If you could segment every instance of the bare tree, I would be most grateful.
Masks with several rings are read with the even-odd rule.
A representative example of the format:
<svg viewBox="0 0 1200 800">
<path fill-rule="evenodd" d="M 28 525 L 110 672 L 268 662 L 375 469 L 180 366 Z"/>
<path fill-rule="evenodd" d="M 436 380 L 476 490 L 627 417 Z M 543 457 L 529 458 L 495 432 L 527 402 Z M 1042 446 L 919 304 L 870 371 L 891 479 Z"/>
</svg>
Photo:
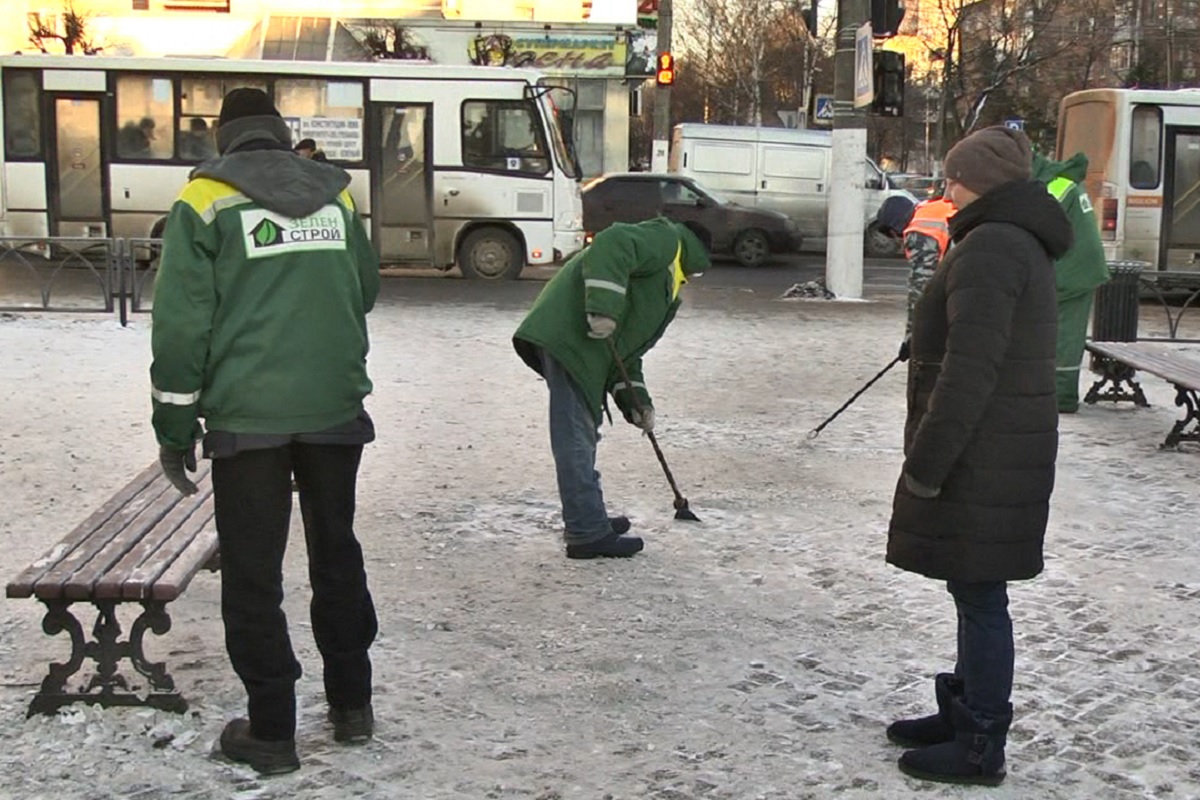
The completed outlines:
<svg viewBox="0 0 1200 800">
<path fill-rule="evenodd" d="M 104 48 L 96 45 L 87 27 L 90 15 L 76 10 L 72 0 L 67 0 L 63 6 L 61 31 L 53 18 L 48 19 L 36 12 L 28 15 L 29 42 L 42 53 L 49 53 L 48 45 L 53 42 L 61 43 L 65 54 L 71 55 L 79 52 L 85 55 L 95 55 Z"/>
<path fill-rule="evenodd" d="M 761 125 L 770 112 L 779 108 L 797 109 L 801 101 L 796 88 L 802 93 L 805 76 L 797 77 L 797 66 L 805 63 L 810 40 L 796 0 L 694 0 L 680 16 L 678 30 L 685 50 L 689 53 L 688 63 L 705 90 L 703 116 L 705 121 Z"/>
</svg>

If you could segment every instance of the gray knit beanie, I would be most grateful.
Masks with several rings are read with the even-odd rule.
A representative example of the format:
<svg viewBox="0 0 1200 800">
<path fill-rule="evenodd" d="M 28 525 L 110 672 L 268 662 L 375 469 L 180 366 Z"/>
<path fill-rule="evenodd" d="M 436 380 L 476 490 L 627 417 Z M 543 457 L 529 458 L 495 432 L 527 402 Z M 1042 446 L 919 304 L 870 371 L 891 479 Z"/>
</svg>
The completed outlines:
<svg viewBox="0 0 1200 800">
<path fill-rule="evenodd" d="M 976 131 L 960 141 L 947 153 L 944 163 L 945 177 L 955 181 L 981 196 L 1007 182 L 1031 179 L 1032 148 L 1029 140 L 1023 132 L 1000 126 L 993 126 Z"/>
</svg>

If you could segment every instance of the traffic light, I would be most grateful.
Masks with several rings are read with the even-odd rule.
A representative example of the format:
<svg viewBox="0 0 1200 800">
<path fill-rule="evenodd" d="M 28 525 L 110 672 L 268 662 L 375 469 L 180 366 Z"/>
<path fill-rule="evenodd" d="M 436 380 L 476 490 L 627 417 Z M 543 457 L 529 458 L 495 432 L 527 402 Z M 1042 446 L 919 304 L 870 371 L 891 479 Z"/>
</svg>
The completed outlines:
<svg viewBox="0 0 1200 800">
<path fill-rule="evenodd" d="M 812 37 L 817 37 L 817 0 L 810 0 L 810 4 L 800 10 L 800 14 L 804 22 L 809 35 Z"/>
<path fill-rule="evenodd" d="M 669 86 L 673 85 L 675 77 L 675 64 L 673 56 L 671 52 L 668 51 L 657 54 L 656 84 L 659 86 Z"/>
<path fill-rule="evenodd" d="M 903 116 L 905 81 L 905 56 L 901 53 L 883 50 L 875 50 L 873 63 L 875 96 L 871 106 L 871 113 L 880 116 L 898 117 Z"/>
<path fill-rule="evenodd" d="M 887 38 L 897 34 L 906 11 L 904 3 L 905 0 L 871 0 L 871 13 L 872 33 L 875 38 Z"/>
</svg>

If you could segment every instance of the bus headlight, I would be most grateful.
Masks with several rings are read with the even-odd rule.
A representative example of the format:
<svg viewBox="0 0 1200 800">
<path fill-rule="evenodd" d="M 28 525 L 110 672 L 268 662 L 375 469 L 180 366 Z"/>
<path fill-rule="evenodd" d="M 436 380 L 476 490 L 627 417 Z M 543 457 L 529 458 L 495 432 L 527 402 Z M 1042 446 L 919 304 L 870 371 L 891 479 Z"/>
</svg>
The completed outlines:
<svg viewBox="0 0 1200 800">
<path fill-rule="evenodd" d="M 568 211 L 561 214 L 556 222 L 556 226 L 559 230 L 570 231 L 582 230 L 583 227 L 581 214 Z"/>
</svg>

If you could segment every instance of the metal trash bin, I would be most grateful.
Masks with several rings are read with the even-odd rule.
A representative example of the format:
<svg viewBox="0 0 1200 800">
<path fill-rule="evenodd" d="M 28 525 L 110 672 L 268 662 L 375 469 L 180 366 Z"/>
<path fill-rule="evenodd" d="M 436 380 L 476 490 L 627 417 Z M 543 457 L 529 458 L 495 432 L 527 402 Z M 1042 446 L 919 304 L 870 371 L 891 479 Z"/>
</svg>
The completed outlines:
<svg viewBox="0 0 1200 800">
<path fill-rule="evenodd" d="M 1138 337 L 1139 307 L 1139 281 L 1142 271 L 1151 266 L 1148 262 L 1125 260 L 1121 261 L 1109 261 L 1110 280 L 1097 288 L 1094 304 L 1091 337 L 1093 341 L 1108 341 L 1129 342 L 1136 341 Z"/>
</svg>

